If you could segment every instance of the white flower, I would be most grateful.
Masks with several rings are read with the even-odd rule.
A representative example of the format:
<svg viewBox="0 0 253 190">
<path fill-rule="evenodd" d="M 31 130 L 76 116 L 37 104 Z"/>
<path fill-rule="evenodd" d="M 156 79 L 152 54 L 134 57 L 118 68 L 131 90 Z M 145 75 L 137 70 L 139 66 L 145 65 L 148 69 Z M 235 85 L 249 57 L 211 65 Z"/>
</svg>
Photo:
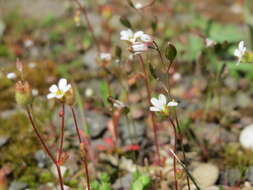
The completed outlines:
<svg viewBox="0 0 253 190">
<path fill-rule="evenodd" d="M 166 114 L 168 114 L 169 110 L 168 111 L 168 107 L 174 107 L 178 106 L 178 103 L 177 102 L 173 100 L 167 103 L 166 96 L 162 94 L 160 94 L 157 100 L 157 98 L 151 98 L 151 102 L 152 106 L 150 107 L 150 111 L 157 112 L 162 112 Z"/>
<path fill-rule="evenodd" d="M 207 38 L 206 37 L 205 42 L 206 46 L 209 47 L 214 46 L 216 43 L 214 40 Z"/>
<path fill-rule="evenodd" d="M 111 59 L 111 54 L 109 53 L 101 53 L 100 55 L 100 59 L 103 61 L 110 61 Z"/>
<path fill-rule="evenodd" d="M 86 97 L 90 97 L 93 96 L 94 92 L 93 89 L 89 88 L 88 87 L 85 91 L 85 95 Z"/>
<path fill-rule="evenodd" d="M 134 5 L 136 9 L 140 9 L 144 6 L 140 3 L 137 3 Z"/>
<path fill-rule="evenodd" d="M 48 100 L 49 99 L 55 98 L 60 99 L 64 97 L 65 93 L 71 89 L 71 84 L 67 84 L 67 80 L 63 78 L 59 80 L 58 85 L 58 86 L 54 84 L 55 85 L 52 85 L 49 89 L 50 93 L 47 96 Z"/>
<path fill-rule="evenodd" d="M 126 107 L 124 103 L 118 100 L 114 100 L 113 105 L 115 107 L 121 109 L 125 107 Z"/>
<path fill-rule="evenodd" d="M 32 91 L 31 91 L 33 96 L 37 96 L 39 93 L 40 92 L 36 89 L 32 89 Z"/>
<path fill-rule="evenodd" d="M 238 58 L 238 60 L 237 64 L 239 64 L 246 51 L 246 47 L 244 45 L 244 41 L 240 41 L 240 42 L 237 49 L 234 51 L 234 55 Z"/>
<path fill-rule="evenodd" d="M 146 34 L 142 34 L 140 38 L 143 42 L 149 42 L 149 43 L 153 42 L 153 39 L 150 35 Z"/>
<path fill-rule="evenodd" d="M 243 146 L 241 147 L 245 147 L 244 148 L 253 150 L 253 124 L 250 125 L 246 127 L 241 131 L 239 140 L 241 145 Z"/>
<path fill-rule="evenodd" d="M 138 42 L 134 43 L 131 47 L 131 51 L 136 54 L 138 54 L 148 51 L 149 47 L 148 49 L 148 44 L 147 43 Z"/>
<path fill-rule="evenodd" d="M 178 106 L 178 102 L 177 102 L 174 100 L 171 101 L 166 105 L 170 107 L 174 107 Z"/>
<path fill-rule="evenodd" d="M 121 31 L 120 35 L 121 35 L 120 39 L 122 40 L 129 41 L 130 43 L 134 43 L 138 40 L 137 39 L 141 37 L 144 33 L 143 31 L 138 31 L 134 33 L 133 32 L 131 29 L 129 29 Z"/>
<path fill-rule="evenodd" d="M 5 76 L 9 79 L 14 79 L 18 76 L 14 73 L 12 72 L 9 73 Z"/>
<path fill-rule="evenodd" d="M 151 98 L 151 104 L 154 105 L 150 107 L 150 111 L 157 112 L 162 112 L 166 110 L 167 108 L 167 101 L 165 95 L 161 94 L 160 94 L 157 100 L 157 98 Z"/>
</svg>

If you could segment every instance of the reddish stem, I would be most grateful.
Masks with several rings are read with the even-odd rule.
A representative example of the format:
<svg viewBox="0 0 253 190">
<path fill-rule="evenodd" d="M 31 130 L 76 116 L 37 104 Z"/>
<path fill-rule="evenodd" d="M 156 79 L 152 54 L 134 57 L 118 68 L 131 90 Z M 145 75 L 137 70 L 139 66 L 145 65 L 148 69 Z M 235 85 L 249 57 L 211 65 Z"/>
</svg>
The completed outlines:
<svg viewBox="0 0 253 190">
<path fill-rule="evenodd" d="M 89 172 L 88 167 L 87 160 L 85 156 L 84 154 L 82 159 L 85 170 L 86 177 L 86 181 L 88 186 L 88 190 L 90 190 L 90 185 Z M 71 105 L 71 109 L 75 125 L 76 130 L 78 137 L 80 145 L 82 142 L 80 132 L 78 126 L 75 112 L 73 107 Z M 87 150 L 82 150 L 85 151 Z"/>
<path fill-rule="evenodd" d="M 49 149 L 39 132 L 36 126 L 32 117 L 31 112 L 28 106 L 26 109 L 28 116 L 29 119 L 32 126 L 34 130 L 36 135 L 45 151 L 49 157 L 55 165 L 56 166 L 59 178 L 59 179 L 61 190 L 64 190 L 63 180 L 61 172 L 59 165 L 57 161 L 49 150 Z"/>
<path fill-rule="evenodd" d="M 58 157 L 58 161 L 60 161 L 63 150 L 63 146 L 64 134 L 65 122 L 64 124 L 65 114 L 65 105 L 66 104 L 62 103 L 62 109 L 60 113 L 60 117 L 62 118 L 61 123 L 61 131 L 60 144 Z"/>
<path fill-rule="evenodd" d="M 172 119 L 170 117 L 169 119 L 170 123 L 172 124 L 174 133 L 174 137 L 175 141 L 174 140 L 173 150 L 176 155 L 177 143 L 177 132 L 176 127 Z M 177 173 L 176 162 L 176 158 L 177 157 L 173 156 L 173 166 L 174 174 L 175 186 L 175 190 L 178 190 L 178 183 L 176 173 Z"/>
<path fill-rule="evenodd" d="M 154 140 L 156 149 L 156 153 L 158 158 L 158 162 L 160 166 L 160 155 L 158 139 L 157 134 L 157 127 L 155 121 L 154 113 L 152 112 L 150 112 L 151 120 L 154 136 Z M 138 56 L 142 67 L 143 72 L 145 79 L 145 84 L 148 97 L 149 106 L 150 105 L 152 104 L 150 102 L 151 98 L 151 90 L 149 82 L 149 80 L 147 72 L 145 68 L 145 65 L 143 59 L 141 55 Z"/>
<path fill-rule="evenodd" d="M 82 142 L 81 137 L 78 126 L 75 112 L 73 107 L 71 106 L 72 115 L 73 117 L 76 130 L 78 136 L 79 142 L 80 144 Z"/>
</svg>

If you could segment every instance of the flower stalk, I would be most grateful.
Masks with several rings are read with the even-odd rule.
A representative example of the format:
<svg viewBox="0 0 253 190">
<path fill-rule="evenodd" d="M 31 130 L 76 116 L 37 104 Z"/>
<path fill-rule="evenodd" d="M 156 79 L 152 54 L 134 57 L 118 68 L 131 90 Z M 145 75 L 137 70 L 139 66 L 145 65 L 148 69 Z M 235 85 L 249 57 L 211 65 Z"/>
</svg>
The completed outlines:
<svg viewBox="0 0 253 190">
<path fill-rule="evenodd" d="M 153 112 L 150 112 L 151 122 L 154 135 L 154 141 L 156 149 L 156 154 L 158 159 L 158 163 L 160 166 L 160 153 L 158 140 L 157 131 L 157 126 L 155 121 L 155 117 Z M 145 84 L 148 97 L 149 102 L 150 102 L 151 96 L 151 89 L 150 87 L 148 75 L 145 67 L 144 61 L 141 55 L 138 55 L 142 68 L 143 73 L 145 78 Z"/>
<path fill-rule="evenodd" d="M 54 157 L 50 151 L 48 147 L 43 139 L 36 126 L 34 121 L 30 110 L 28 106 L 27 105 L 26 110 L 27 114 L 31 124 L 34 130 L 36 135 L 45 151 L 54 164 L 56 166 L 59 179 L 60 186 L 61 190 L 64 190 L 64 184 L 62 174 L 61 172 L 59 163 Z"/>
<path fill-rule="evenodd" d="M 61 156 L 63 152 L 63 145 L 64 135 L 65 123 L 64 119 L 65 121 L 65 105 L 66 104 L 62 103 L 62 111 L 61 109 L 59 116 L 60 114 L 61 120 L 61 131 L 60 142 L 58 156 L 58 161 L 62 160 L 61 159 Z"/>
</svg>

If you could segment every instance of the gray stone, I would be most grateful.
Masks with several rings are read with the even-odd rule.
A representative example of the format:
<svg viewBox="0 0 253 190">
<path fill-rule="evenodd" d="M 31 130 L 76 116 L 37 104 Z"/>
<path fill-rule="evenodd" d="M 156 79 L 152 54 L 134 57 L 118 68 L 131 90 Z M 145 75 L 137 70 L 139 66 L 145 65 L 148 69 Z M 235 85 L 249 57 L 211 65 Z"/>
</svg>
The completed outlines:
<svg viewBox="0 0 253 190">
<path fill-rule="evenodd" d="M 225 172 L 221 178 L 222 178 L 221 180 L 229 185 L 233 186 L 237 184 L 238 184 L 239 180 L 240 182 L 241 177 L 241 173 L 239 169 L 235 168 L 231 169 L 229 169 L 225 171 Z"/>
<path fill-rule="evenodd" d="M 192 174 L 196 181 L 199 185 L 200 187 L 204 188 L 209 187 L 213 185 L 214 185 L 217 180 L 219 175 L 219 171 L 218 167 L 212 164 L 208 163 L 202 163 L 198 165 L 197 166 L 193 171 Z"/>
<path fill-rule="evenodd" d="M 112 188 L 116 190 L 119 189 L 130 189 L 130 185 L 132 180 L 132 174 L 130 173 L 122 177 L 117 179 L 115 183 L 114 183 L 112 187 L 114 187 Z"/>
<path fill-rule="evenodd" d="M 0 147 L 4 146 L 8 141 L 9 139 L 9 137 L 1 136 L 0 137 Z"/>
<path fill-rule="evenodd" d="M 245 177 L 249 182 L 253 183 L 253 166 L 251 166 L 246 170 Z"/>
<path fill-rule="evenodd" d="M 10 186 L 9 189 L 10 190 L 25 190 L 23 189 L 27 188 L 27 184 L 23 183 L 24 182 L 13 181 Z"/>
<path fill-rule="evenodd" d="M 40 150 L 35 153 L 35 158 L 38 164 L 38 167 L 43 168 L 45 167 L 48 162 L 49 161 L 47 156 L 44 152 L 43 150 Z"/>
<path fill-rule="evenodd" d="M 124 145 L 135 144 L 139 144 L 143 139 L 145 134 L 146 126 L 144 123 L 137 122 L 133 122 L 127 121 L 128 120 L 124 117 L 122 117 L 120 121 L 119 130 L 119 134 L 121 137 L 123 146 Z"/>
</svg>

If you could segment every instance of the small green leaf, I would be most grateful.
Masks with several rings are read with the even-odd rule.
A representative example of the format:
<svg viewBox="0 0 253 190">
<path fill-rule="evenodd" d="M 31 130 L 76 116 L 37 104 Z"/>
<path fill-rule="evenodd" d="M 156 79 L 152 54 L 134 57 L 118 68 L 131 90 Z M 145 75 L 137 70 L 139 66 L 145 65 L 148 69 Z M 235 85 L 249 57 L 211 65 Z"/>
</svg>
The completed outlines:
<svg viewBox="0 0 253 190">
<path fill-rule="evenodd" d="M 115 54 L 118 59 L 121 59 L 122 53 L 122 51 L 120 47 L 118 46 L 116 46 L 115 53 Z"/>
<path fill-rule="evenodd" d="M 128 1 L 128 5 L 133 8 L 135 8 L 135 7 L 132 1 L 130 0 L 126 0 Z"/>
<path fill-rule="evenodd" d="M 153 32 L 155 32 L 157 28 L 157 19 L 153 19 L 155 20 L 152 20 L 151 25 Z"/>
<path fill-rule="evenodd" d="M 169 43 L 165 50 L 165 55 L 167 59 L 171 62 L 173 62 L 177 54 L 177 51 L 174 45 L 170 43 Z"/>
<path fill-rule="evenodd" d="M 151 63 L 149 65 L 149 69 L 151 74 L 154 79 L 157 79 L 158 78 L 155 70 Z"/>
<path fill-rule="evenodd" d="M 126 27 L 128 28 L 132 28 L 130 21 L 125 17 L 123 15 L 120 19 L 121 24 Z"/>
<path fill-rule="evenodd" d="M 106 81 L 101 81 L 100 84 L 100 92 L 102 96 L 103 101 L 106 106 L 107 103 L 107 99 L 110 95 L 110 90 L 108 84 L 107 85 Z"/>
</svg>

